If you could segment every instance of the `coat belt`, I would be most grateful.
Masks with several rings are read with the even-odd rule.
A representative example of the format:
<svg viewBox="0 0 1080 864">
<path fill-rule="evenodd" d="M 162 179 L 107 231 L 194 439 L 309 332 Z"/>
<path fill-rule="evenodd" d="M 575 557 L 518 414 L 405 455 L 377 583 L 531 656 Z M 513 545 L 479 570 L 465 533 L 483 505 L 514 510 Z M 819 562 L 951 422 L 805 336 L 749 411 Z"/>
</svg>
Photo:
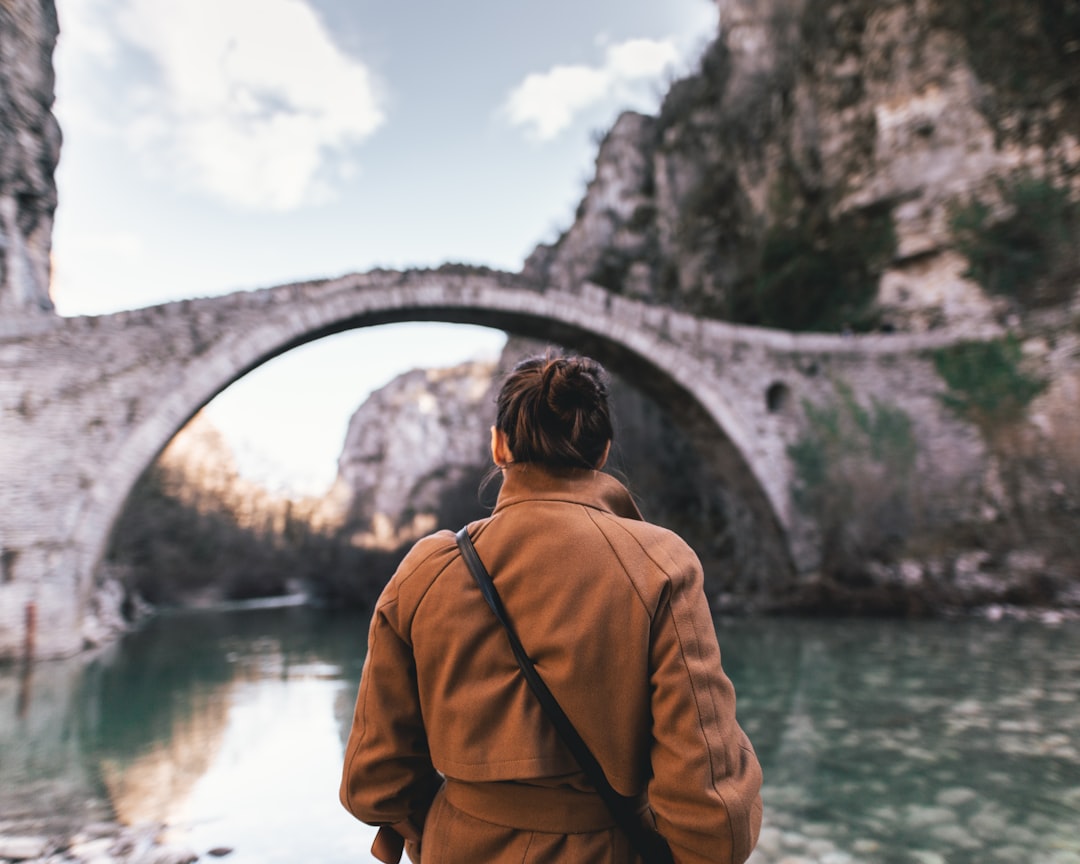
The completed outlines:
<svg viewBox="0 0 1080 864">
<path fill-rule="evenodd" d="M 446 778 L 445 793 L 446 801 L 458 810 L 483 821 L 520 830 L 565 834 L 589 833 L 614 827 L 616 823 L 598 793 L 566 787 L 545 787 L 528 785 L 518 782 L 488 782 L 470 783 Z"/>
</svg>

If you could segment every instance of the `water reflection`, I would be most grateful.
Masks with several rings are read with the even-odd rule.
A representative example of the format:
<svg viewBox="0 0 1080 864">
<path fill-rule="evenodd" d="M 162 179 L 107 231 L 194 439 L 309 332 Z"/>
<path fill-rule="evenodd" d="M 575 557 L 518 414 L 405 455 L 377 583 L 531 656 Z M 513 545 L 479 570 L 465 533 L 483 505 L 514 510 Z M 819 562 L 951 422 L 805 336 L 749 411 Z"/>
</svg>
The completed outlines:
<svg viewBox="0 0 1080 864">
<path fill-rule="evenodd" d="M 117 816 L 124 822 L 160 821 L 172 827 L 170 838 L 200 851 L 218 847 L 234 848 L 234 862 L 295 862 L 302 851 L 304 859 L 324 861 L 366 861 L 372 833 L 345 813 L 336 800 L 344 742 L 363 658 L 366 623 L 353 618 L 325 616 L 304 608 L 235 613 L 191 614 L 161 619 L 124 642 L 121 650 L 98 669 L 102 711 L 87 741 L 98 758 Z"/>
<path fill-rule="evenodd" d="M 228 723 L 213 763 L 191 790 L 182 812 L 174 812 L 169 820 L 196 850 L 227 846 L 238 850 L 229 860 L 245 862 L 348 861 L 366 861 L 372 833 L 354 821 L 336 802 L 342 755 L 334 709 L 339 687 L 338 682 L 301 679 L 240 684 L 231 694 Z"/>
<path fill-rule="evenodd" d="M 66 661 L 36 664 L 29 697 L 17 669 L 0 669 L 0 828 L 16 834 L 23 827 L 60 833 L 111 815 L 128 824 L 151 822 L 172 826 L 170 838 L 202 852 L 215 847 L 234 848 L 234 862 L 365 861 L 373 833 L 347 815 L 336 799 L 343 748 L 363 658 L 367 621 L 318 614 L 304 608 L 237 613 L 190 614 L 159 618 L 92 661 Z"/>
<path fill-rule="evenodd" d="M 93 767 L 84 760 L 80 718 L 89 706 L 84 700 L 82 663 L 74 661 L 36 663 L 29 672 L 18 666 L 0 666 L 0 826 L 7 825 L 14 834 L 24 825 L 32 825 L 44 831 L 62 830 L 72 822 L 94 821 L 108 815 L 109 806 Z"/>
<path fill-rule="evenodd" d="M 740 718 L 758 748 L 766 773 L 766 825 L 753 864 L 776 862 L 966 864 L 1013 860 L 1078 864 L 1080 855 L 1080 627 L 1006 623 L 749 620 L 718 623 L 726 667 L 738 689 Z M 372 832 L 346 814 L 335 798 L 342 754 L 363 658 L 367 622 L 305 609 L 282 609 L 240 613 L 201 613 L 158 619 L 91 663 L 39 664 L 29 699 L 19 695 L 19 670 L 0 670 L 0 811 L 6 816 L 47 806 L 75 821 L 110 807 L 125 821 L 164 821 L 198 853 L 219 846 L 233 848 L 232 862 L 366 861 Z"/>
</svg>

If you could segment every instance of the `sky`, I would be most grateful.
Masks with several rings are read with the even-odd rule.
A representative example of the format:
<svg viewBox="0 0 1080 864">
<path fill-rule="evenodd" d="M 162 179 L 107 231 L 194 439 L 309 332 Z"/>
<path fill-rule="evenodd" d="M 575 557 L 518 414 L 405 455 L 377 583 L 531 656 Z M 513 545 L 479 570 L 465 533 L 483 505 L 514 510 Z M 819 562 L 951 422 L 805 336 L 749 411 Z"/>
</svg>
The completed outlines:
<svg viewBox="0 0 1080 864">
<path fill-rule="evenodd" d="M 516 271 L 539 242 L 552 242 L 569 224 L 592 174 L 598 138 L 624 109 L 655 112 L 670 81 L 691 71 L 718 25 L 714 0 L 533 0 L 393 3 L 370 0 L 56 0 L 61 31 L 54 56 L 57 116 L 64 138 L 57 175 L 59 202 L 54 226 L 52 296 L 61 315 L 103 314 L 188 297 L 207 296 L 384 267 L 398 269 L 460 262 Z M 367 394 L 408 369 L 496 356 L 506 336 L 484 328 L 416 323 L 352 331 L 295 349 L 249 374 L 211 402 L 206 411 L 234 448 L 243 472 L 283 492 L 318 494 L 332 482 L 349 417 Z"/>
</svg>

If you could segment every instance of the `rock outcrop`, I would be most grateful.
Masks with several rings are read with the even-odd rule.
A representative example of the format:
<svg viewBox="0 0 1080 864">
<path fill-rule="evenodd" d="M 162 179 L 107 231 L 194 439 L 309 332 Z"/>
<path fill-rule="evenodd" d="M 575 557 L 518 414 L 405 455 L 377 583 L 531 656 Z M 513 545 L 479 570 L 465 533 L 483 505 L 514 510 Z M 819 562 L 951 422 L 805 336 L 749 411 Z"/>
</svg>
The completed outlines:
<svg viewBox="0 0 1080 864">
<path fill-rule="evenodd" d="M 437 528 L 452 528 L 486 515 L 496 496 L 497 478 L 482 497 L 477 492 L 491 465 L 487 428 L 494 422 L 494 403 L 503 374 L 526 356 L 560 348 L 512 336 L 497 363 L 470 363 L 447 369 L 413 371 L 399 377 L 372 395 L 353 415 L 339 462 L 339 475 L 325 510 L 337 508 L 351 544 L 365 548 L 403 551 L 410 542 Z M 755 581 L 746 572 L 761 562 L 747 560 L 761 553 L 739 535 L 741 514 L 739 504 L 700 471 L 700 459 L 686 435 L 652 401 L 625 382 L 613 376 L 611 390 L 617 436 L 607 469 L 627 485 L 647 518 L 676 530 L 696 549 L 706 568 L 709 591 L 718 606 L 740 606 L 753 599 L 743 583 Z M 397 558 L 389 556 L 370 565 L 385 570 L 371 583 L 376 590 L 389 576 Z"/>
<path fill-rule="evenodd" d="M 388 549 L 400 546 L 438 527 L 449 527 L 451 518 L 476 518 L 483 513 L 476 493 L 490 462 L 489 429 L 494 421 L 494 404 L 491 390 L 496 368 L 494 363 L 473 362 L 447 369 L 413 371 L 398 377 L 371 395 L 352 416 L 339 460 L 338 478 L 330 495 L 343 510 L 341 520 L 357 545 Z"/>
<path fill-rule="evenodd" d="M 705 315 L 790 329 L 920 329 L 977 325 L 1012 312 L 1012 305 L 982 283 L 965 234 L 973 217 L 986 229 L 1006 223 L 1039 195 L 1044 209 L 1057 207 L 1073 232 L 1080 227 L 1075 207 L 1080 194 L 1080 13 L 1075 4 L 1056 0 L 1035 4 L 1011 0 L 987 5 L 941 0 L 720 0 L 721 37 L 705 52 L 699 73 L 673 85 L 658 116 L 623 115 L 599 148 L 596 170 L 575 222 L 553 246 L 539 246 L 526 267 L 539 280 L 572 289 L 585 279 L 617 291 Z M 1060 257 L 1033 299 L 1039 302 L 1059 301 L 1075 294 L 1080 262 L 1064 242 L 1049 255 Z"/>
<path fill-rule="evenodd" d="M 973 520 L 935 508 L 930 477 L 886 468 L 884 428 L 859 431 L 857 424 L 890 419 L 887 393 L 866 412 L 847 403 L 793 406 L 808 423 L 790 450 L 804 507 L 818 524 L 823 567 L 801 596 L 772 597 L 780 605 L 808 609 L 914 613 L 1009 605 L 1076 606 L 1076 542 L 1070 539 L 1080 497 L 1077 404 L 1076 317 L 1080 294 L 1080 6 L 1060 0 L 983 4 L 945 0 L 719 0 L 721 35 L 703 54 L 699 71 L 672 86 L 657 117 L 624 113 L 600 145 L 594 174 L 573 223 L 554 244 L 538 246 L 524 269 L 536 282 L 574 291 L 584 283 L 694 314 L 791 330 L 925 330 L 943 328 L 962 336 L 993 325 L 1012 332 L 1003 342 L 939 352 L 934 363 L 950 390 L 945 402 L 971 426 L 971 441 L 922 442 L 938 451 L 986 448 L 988 457 L 981 485 L 982 513 Z M 732 521 L 738 502 L 728 501 L 721 531 L 746 536 Z M 866 445 L 876 454 L 853 468 L 850 457 Z M 817 498 L 804 487 L 819 470 Z"/>
<path fill-rule="evenodd" d="M 54 309 L 49 295 L 51 234 L 57 199 L 54 172 L 58 161 L 61 137 L 59 127 L 51 111 L 54 99 L 54 76 L 51 57 L 59 30 L 53 3 L 39 0 L 3 0 L 0 4 L 0 317 L 48 312 Z"/>
</svg>

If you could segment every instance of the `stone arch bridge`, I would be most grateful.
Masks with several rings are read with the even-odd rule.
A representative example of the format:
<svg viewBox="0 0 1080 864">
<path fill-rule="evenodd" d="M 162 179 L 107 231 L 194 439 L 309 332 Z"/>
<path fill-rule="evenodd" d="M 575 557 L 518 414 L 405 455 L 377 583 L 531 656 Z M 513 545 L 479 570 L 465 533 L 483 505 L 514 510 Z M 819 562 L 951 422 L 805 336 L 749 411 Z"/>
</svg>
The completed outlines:
<svg viewBox="0 0 1080 864">
<path fill-rule="evenodd" d="M 591 353 L 666 408 L 687 431 L 710 469 L 754 513 L 756 529 L 775 536 L 793 574 L 812 570 L 818 561 L 813 523 L 793 505 L 789 447 L 801 433 L 804 400 L 828 400 L 840 380 L 860 400 L 882 393 L 904 401 L 924 440 L 934 441 L 934 426 L 949 422 L 940 407 L 941 384 L 924 352 L 952 337 L 798 335 L 706 320 L 618 296 L 588 283 L 573 293 L 545 289 L 516 274 L 451 266 L 428 271 L 380 271 L 179 302 L 97 317 L 37 317 L 0 321 L 0 659 L 24 652 L 29 615 L 36 616 L 36 656 L 58 656 L 80 650 L 94 604 L 96 576 L 114 522 L 137 479 L 179 429 L 216 394 L 265 361 L 306 342 L 347 329 L 410 320 L 432 320 L 486 325 Z"/>
</svg>

